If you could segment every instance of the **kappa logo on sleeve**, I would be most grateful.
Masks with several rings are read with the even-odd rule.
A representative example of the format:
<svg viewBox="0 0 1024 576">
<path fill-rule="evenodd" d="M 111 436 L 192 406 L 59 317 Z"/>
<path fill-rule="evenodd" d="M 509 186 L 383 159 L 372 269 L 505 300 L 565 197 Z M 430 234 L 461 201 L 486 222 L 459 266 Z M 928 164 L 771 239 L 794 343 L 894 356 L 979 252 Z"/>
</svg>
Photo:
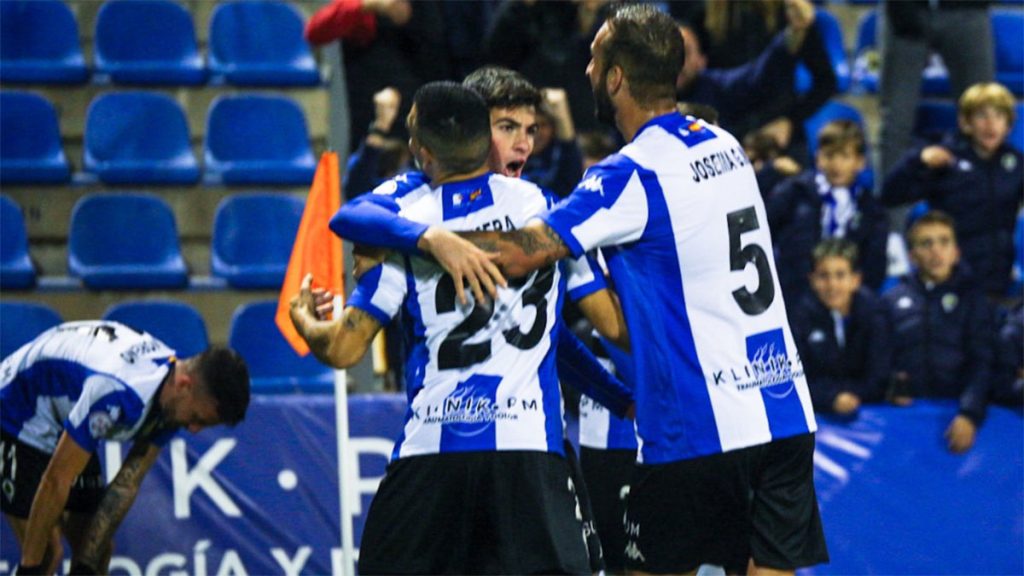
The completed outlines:
<svg viewBox="0 0 1024 576">
<path fill-rule="evenodd" d="M 593 175 L 580 182 L 578 188 L 598 193 L 604 195 L 602 179 L 599 175 Z"/>
</svg>

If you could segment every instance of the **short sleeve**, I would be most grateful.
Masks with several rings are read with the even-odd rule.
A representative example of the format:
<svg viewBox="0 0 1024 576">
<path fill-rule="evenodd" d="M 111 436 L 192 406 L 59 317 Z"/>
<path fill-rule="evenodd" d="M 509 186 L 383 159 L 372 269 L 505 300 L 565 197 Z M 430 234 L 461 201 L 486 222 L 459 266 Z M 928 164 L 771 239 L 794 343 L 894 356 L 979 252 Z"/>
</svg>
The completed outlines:
<svg viewBox="0 0 1024 576">
<path fill-rule="evenodd" d="M 347 304 L 365 311 L 383 325 L 388 323 L 399 311 L 407 293 L 407 276 L 403 268 L 393 260 L 381 264 L 367 272 L 361 277 Z"/>
<path fill-rule="evenodd" d="M 84 449 L 91 452 L 96 450 L 100 440 L 113 437 L 117 433 L 133 428 L 142 414 L 143 407 L 140 397 L 123 383 L 107 375 L 95 374 L 85 379 L 81 395 L 70 412 L 64 424 L 66 432 Z"/>
<path fill-rule="evenodd" d="M 597 247 L 624 243 L 638 240 L 646 227 L 648 218 L 648 205 L 647 196 L 639 167 L 630 159 L 620 154 L 616 154 L 588 170 L 583 179 L 569 197 L 541 215 L 541 219 L 557 233 L 570 250 L 573 256 L 578 257 Z"/>
<path fill-rule="evenodd" d="M 567 278 L 567 290 L 569 298 L 573 301 L 577 301 L 597 291 L 607 288 L 604 272 L 593 252 L 571 260 L 565 260 L 565 271 Z"/>
</svg>

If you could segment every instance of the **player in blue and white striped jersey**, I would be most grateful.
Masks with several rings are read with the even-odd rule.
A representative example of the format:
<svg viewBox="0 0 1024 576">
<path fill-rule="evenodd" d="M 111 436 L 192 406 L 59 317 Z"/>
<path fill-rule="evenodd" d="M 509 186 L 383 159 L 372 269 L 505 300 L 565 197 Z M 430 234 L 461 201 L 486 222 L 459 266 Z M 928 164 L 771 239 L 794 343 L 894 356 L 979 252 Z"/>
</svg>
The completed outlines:
<svg viewBox="0 0 1024 576">
<path fill-rule="evenodd" d="M 190 359 L 176 360 L 174 351 L 149 334 L 112 321 L 80 321 L 57 325 L 15 351 L 0 364 L 0 392 L 2 435 L 0 446 L 0 472 L 3 488 L 2 508 L 23 549 L 19 574 L 53 574 L 62 554 L 58 526 L 62 526 L 71 546 L 74 569 L 106 574 L 114 531 L 127 512 L 142 481 L 161 449 L 181 427 L 194 433 L 205 427 L 223 423 L 233 425 L 243 419 L 249 402 L 249 376 L 243 359 L 225 348 L 212 348 Z M 134 441 L 134 445 L 104 496 L 103 477 L 95 453 L 101 440 Z"/>
</svg>

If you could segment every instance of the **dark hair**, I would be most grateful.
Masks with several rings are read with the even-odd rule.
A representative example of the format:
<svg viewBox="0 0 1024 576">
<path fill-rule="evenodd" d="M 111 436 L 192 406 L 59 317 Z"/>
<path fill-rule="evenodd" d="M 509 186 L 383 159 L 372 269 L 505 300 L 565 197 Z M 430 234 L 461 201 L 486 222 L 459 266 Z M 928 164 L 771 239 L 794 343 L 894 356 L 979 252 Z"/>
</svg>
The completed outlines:
<svg viewBox="0 0 1024 576">
<path fill-rule="evenodd" d="M 818 149 L 823 151 L 840 149 L 852 144 L 858 155 L 863 156 L 865 152 L 865 137 L 863 131 L 857 123 L 851 120 L 834 120 L 827 123 L 818 133 Z"/>
<path fill-rule="evenodd" d="M 498 66 L 484 66 L 472 72 L 463 80 L 462 85 L 478 93 L 485 101 L 488 109 L 497 108 L 515 108 L 529 106 L 538 111 L 541 101 L 540 91 L 521 73 Z"/>
<path fill-rule="evenodd" d="M 414 96 L 415 117 L 409 131 L 433 156 L 444 169 L 458 173 L 469 172 L 483 165 L 487 158 L 490 148 L 490 126 L 489 111 L 483 98 L 473 90 L 451 81 L 430 82 L 421 87 Z"/>
<path fill-rule="evenodd" d="M 855 271 L 859 271 L 859 251 L 857 245 L 848 240 L 840 238 L 830 238 L 822 241 L 816 245 L 812 252 L 812 269 L 817 267 L 824 259 L 832 257 L 844 259 L 849 262 L 851 269 Z"/>
<path fill-rule="evenodd" d="M 633 98 L 641 105 L 648 106 L 660 99 L 675 99 L 675 82 L 685 60 L 684 43 L 677 25 L 671 17 L 648 4 L 627 4 L 615 8 L 607 20 L 610 35 L 601 48 L 605 57 L 605 71 L 616 65 L 622 67 L 625 77 L 629 82 Z"/>
<path fill-rule="evenodd" d="M 718 125 L 719 117 L 718 111 L 712 106 L 705 104 L 693 102 L 677 102 L 677 110 L 684 116 L 688 115 L 703 120 L 708 123 Z"/>
<path fill-rule="evenodd" d="M 956 238 L 955 220 L 947 213 L 939 210 L 930 210 L 913 221 L 909 226 L 906 232 L 906 243 L 908 248 L 913 248 L 913 237 L 918 228 L 925 225 L 943 225 L 949 228 L 953 233 L 954 241 Z"/>
<path fill-rule="evenodd" d="M 204 388 L 216 402 L 218 418 L 223 423 L 233 426 L 244 419 L 250 399 L 250 379 L 246 363 L 238 353 L 228 348 L 217 346 L 212 346 L 192 359 L 192 372 L 198 376 Z"/>
<path fill-rule="evenodd" d="M 578 143 L 583 156 L 586 158 L 593 158 L 602 159 L 616 152 L 617 148 L 614 138 L 605 131 L 596 130 L 582 133 L 578 137 Z"/>
</svg>

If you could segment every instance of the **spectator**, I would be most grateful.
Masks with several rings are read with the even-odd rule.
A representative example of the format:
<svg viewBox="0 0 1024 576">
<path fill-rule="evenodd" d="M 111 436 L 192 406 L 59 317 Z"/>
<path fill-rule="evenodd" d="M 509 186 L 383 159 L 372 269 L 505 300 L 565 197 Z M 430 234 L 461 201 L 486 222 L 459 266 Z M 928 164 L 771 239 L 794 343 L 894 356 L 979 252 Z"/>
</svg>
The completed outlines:
<svg viewBox="0 0 1024 576">
<path fill-rule="evenodd" d="M 984 419 L 991 386 L 994 338 L 990 304 L 968 276 L 958 271 L 959 252 L 953 220 L 945 213 L 933 210 L 914 221 L 907 234 L 911 259 L 916 269 L 884 295 L 892 340 L 890 399 L 897 405 L 909 405 L 913 398 L 958 398 L 959 411 L 944 434 L 950 450 L 958 454 L 969 450 L 974 442 L 977 429 Z"/>
<path fill-rule="evenodd" d="M 879 12 L 881 134 L 880 139 L 880 169 L 882 174 L 888 173 L 911 144 L 911 135 L 920 93 L 920 77 L 932 50 L 940 54 L 947 67 L 954 97 L 958 97 L 967 87 L 980 82 L 991 82 L 994 76 L 994 56 L 988 0 L 886 0 Z"/>
<path fill-rule="evenodd" d="M 887 354 L 889 345 L 884 310 L 879 299 L 869 291 L 861 288 L 861 276 L 857 264 L 857 246 L 843 239 L 829 239 L 820 243 L 813 252 L 813 270 L 809 279 L 813 292 L 802 300 L 792 316 L 793 331 L 816 411 L 844 415 L 854 415 L 862 403 L 880 400 L 888 377 Z"/>
<path fill-rule="evenodd" d="M 568 195 L 582 176 L 582 155 L 576 140 L 576 134 L 565 90 L 558 88 L 549 88 L 541 91 L 541 102 L 536 116 L 537 122 L 533 153 L 529 158 L 523 172 L 524 177 L 561 197 Z"/>
<path fill-rule="evenodd" d="M 307 23 L 305 33 L 306 40 L 317 47 L 340 39 L 342 44 L 350 110 L 352 142 L 360 142 L 365 137 L 374 118 L 373 95 L 388 87 L 395 87 L 401 94 L 412 94 L 421 85 L 429 81 L 447 78 L 450 74 L 444 19 L 439 4 L 430 0 L 411 2 L 407 0 L 334 0 L 314 14 Z M 409 104 L 404 104 L 399 113 L 403 118 L 407 115 Z M 398 128 L 405 140 L 404 126 L 399 124 Z"/>
<path fill-rule="evenodd" d="M 678 100 L 711 105 L 719 111 L 721 125 L 732 132 L 742 135 L 759 128 L 766 129 L 785 150 L 795 143 L 801 150 L 802 126 L 836 91 L 836 79 L 820 32 L 815 25 L 815 9 L 807 0 L 787 0 L 787 25 L 755 59 L 733 68 L 710 68 L 696 31 L 686 24 L 680 27 L 686 49 L 686 60 L 677 80 Z M 813 88 L 805 95 L 797 95 L 793 86 L 797 61 L 803 61 L 811 73 Z"/>
<path fill-rule="evenodd" d="M 677 109 L 679 113 L 685 116 L 692 116 L 714 125 L 719 125 L 719 115 L 717 110 L 712 106 L 704 104 L 687 102 L 677 102 Z"/>
<path fill-rule="evenodd" d="M 864 134 L 855 122 L 842 120 L 828 123 L 820 132 L 816 161 L 817 169 L 807 171 L 778 185 L 772 192 L 766 204 L 767 215 L 775 243 L 779 277 L 787 305 L 795 306 L 808 291 L 807 278 L 811 271 L 811 255 L 815 245 L 823 239 L 844 238 L 857 245 L 865 285 L 876 291 L 885 279 L 888 227 L 886 214 L 868 190 L 859 185 L 857 177 L 866 164 Z"/>
<path fill-rule="evenodd" d="M 382 182 L 409 168 L 410 156 L 406 142 L 390 135 L 397 119 L 401 104 L 401 94 L 392 86 L 374 94 L 374 119 L 370 126 L 370 131 L 357 150 L 350 156 L 343 179 L 343 190 L 347 200 L 371 190 Z"/>
<path fill-rule="evenodd" d="M 994 82 L 971 86 L 959 100 L 960 133 L 948 135 L 940 144 L 913 148 L 886 174 L 882 199 L 885 204 L 893 206 L 924 200 L 933 208 L 947 213 L 954 219 L 965 266 L 990 296 L 997 298 L 1006 297 L 1010 285 L 1014 251 L 1013 233 L 1024 187 L 1024 156 L 1005 141 L 1015 120 L 1013 95 L 1004 87 Z"/>
<path fill-rule="evenodd" d="M 617 151 L 618 145 L 613 137 L 605 131 L 597 130 L 585 133 L 579 135 L 579 144 L 582 155 L 582 168 L 584 172 L 592 166 Z"/>
<path fill-rule="evenodd" d="M 747 134 L 743 140 L 744 151 L 754 167 L 755 174 L 762 197 L 766 200 L 774 188 L 785 179 L 797 175 L 802 169 L 799 163 L 785 155 L 777 140 L 773 136 L 759 130 Z"/>
<path fill-rule="evenodd" d="M 1018 304 L 1014 309 L 1008 313 L 998 335 L 996 351 L 995 373 L 992 398 L 994 402 L 1010 406 L 1021 407 L 1024 403 L 1024 349 L 1024 308 Z"/>
<path fill-rule="evenodd" d="M 715 0 L 704 2 L 705 9 L 701 23 L 708 64 L 712 68 L 730 68 L 739 66 L 759 55 L 786 23 L 784 0 L 763 0 L 756 2 L 729 0 Z"/>
</svg>

